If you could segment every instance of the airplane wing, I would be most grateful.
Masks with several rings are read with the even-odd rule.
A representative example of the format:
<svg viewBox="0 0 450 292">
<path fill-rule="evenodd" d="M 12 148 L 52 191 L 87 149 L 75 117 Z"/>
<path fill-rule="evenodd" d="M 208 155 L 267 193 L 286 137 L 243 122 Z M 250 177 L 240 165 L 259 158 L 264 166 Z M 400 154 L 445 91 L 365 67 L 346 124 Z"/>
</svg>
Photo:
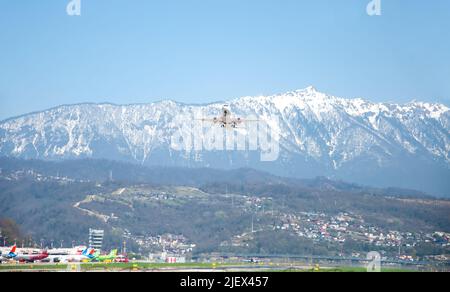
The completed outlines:
<svg viewBox="0 0 450 292">
<path fill-rule="evenodd" d="M 239 124 L 244 123 L 256 122 L 260 122 L 262 120 L 256 119 L 248 119 L 239 118 L 235 119 L 231 122 Z"/>
<path fill-rule="evenodd" d="M 218 123 L 220 120 L 217 118 L 204 118 L 200 119 L 195 119 L 196 121 L 209 122 L 214 123 Z"/>
<path fill-rule="evenodd" d="M 204 119 L 194 119 L 197 121 L 203 121 L 212 122 L 217 120 L 215 119 L 206 119 L 202 118 Z"/>
</svg>

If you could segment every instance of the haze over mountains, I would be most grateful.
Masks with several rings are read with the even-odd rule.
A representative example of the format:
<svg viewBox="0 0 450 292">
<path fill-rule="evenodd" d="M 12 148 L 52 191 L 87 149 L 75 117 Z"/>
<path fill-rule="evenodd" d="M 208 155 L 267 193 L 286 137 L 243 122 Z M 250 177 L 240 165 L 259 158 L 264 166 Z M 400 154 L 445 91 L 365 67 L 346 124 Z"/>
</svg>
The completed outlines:
<svg viewBox="0 0 450 292">
<path fill-rule="evenodd" d="M 204 105 L 187 105 L 169 101 L 147 104 L 132 105 L 90 104 L 67 105 L 6 120 L 0 123 L 0 156 L 29 159 L 56 160 L 94 158 L 125 161 L 149 166 L 208 167 L 229 169 L 245 167 L 267 171 L 282 176 L 307 178 L 321 176 L 379 187 L 391 186 L 415 189 L 437 195 L 450 196 L 450 109 L 444 105 L 416 102 L 406 104 L 374 103 L 361 99 L 346 99 L 327 95 L 310 87 L 305 89 L 273 96 L 245 97 L 229 101 L 233 114 L 244 117 L 253 116 L 263 119 L 276 117 L 279 121 L 277 128 L 280 134 L 280 158 L 273 162 L 261 162 L 259 152 L 251 151 L 206 151 L 176 152 L 171 147 L 171 138 L 185 123 L 191 121 L 200 113 L 205 116 L 219 116 L 223 103 Z"/>
</svg>

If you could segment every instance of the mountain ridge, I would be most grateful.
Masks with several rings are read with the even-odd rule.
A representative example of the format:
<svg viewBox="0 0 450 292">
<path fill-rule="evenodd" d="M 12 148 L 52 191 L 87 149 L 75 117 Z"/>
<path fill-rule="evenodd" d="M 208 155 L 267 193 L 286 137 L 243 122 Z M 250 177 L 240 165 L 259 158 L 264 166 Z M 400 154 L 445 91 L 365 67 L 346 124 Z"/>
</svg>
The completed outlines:
<svg viewBox="0 0 450 292">
<path fill-rule="evenodd" d="M 189 103 L 181 102 L 171 99 L 160 98 L 155 101 L 149 102 L 126 103 L 104 102 L 89 102 L 67 103 L 62 104 L 50 107 L 46 109 L 38 110 L 14 116 L 8 117 L 0 121 L 0 124 L 8 121 L 35 114 L 43 113 L 63 107 L 90 105 L 94 105 L 101 106 L 99 105 L 123 106 L 130 106 L 153 105 L 165 102 L 170 102 L 184 106 L 198 106 L 221 105 L 226 103 L 228 101 L 216 101 L 205 103 Z M 449 111 L 450 107 L 444 103 L 438 102 L 425 102 L 414 99 L 408 102 L 399 103 L 387 101 L 381 102 L 370 102 L 369 100 L 362 97 L 355 97 L 353 98 L 347 98 L 347 100 L 354 101 L 360 100 L 375 104 L 386 104 L 398 106 L 402 106 L 422 104 L 434 106 L 439 106 L 445 108 L 445 111 Z M 255 95 L 245 96 L 229 99 L 232 101 L 248 98 L 269 97 L 273 97 L 300 92 L 308 91 L 308 90 L 322 93 L 313 86 L 309 86 L 303 89 L 299 89 L 288 91 L 283 94 L 274 94 L 265 96 L 263 95 Z M 326 95 L 329 97 L 334 97 L 341 98 L 336 96 Z"/>
<path fill-rule="evenodd" d="M 72 105 L 63 105 L 47 110 L 24 115 L 0 122 L 0 155 L 12 157 L 56 160 L 61 159 L 96 158 L 112 159 L 146 165 L 193 167 L 209 167 L 219 165 L 224 168 L 248 167 L 268 171 L 278 175 L 303 177 L 326 176 L 367 185 L 394 186 L 393 182 L 399 182 L 399 186 L 435 193 L 450 195 L 450 183 L 446 182 L 450 176 L 450 108 L 438 103 L 411 102 L 405 104 L 385 103 L 374 103 L 360 98 L 346 99 L 318 92 L 314 86 L 277 95 L 235 98 L 229 101 L 233 114 L 242 117 L 255 116 L 259 118 L 275 117 L 280 121 L 276 125 L 279 132 L 280 158 L 271 164 L 259 161 L 259 155 L 250 151 L 195 151 L 178 152 L 171 149 L 170 137 L 200 113 L 204 116 L 217 116 L 220 112 L 223 103 L 213 103 L 201 105 L 177 103 L 166 99 L 158 102 L 123 105 L 111 103 L 83 103 Z"/>
</svg>

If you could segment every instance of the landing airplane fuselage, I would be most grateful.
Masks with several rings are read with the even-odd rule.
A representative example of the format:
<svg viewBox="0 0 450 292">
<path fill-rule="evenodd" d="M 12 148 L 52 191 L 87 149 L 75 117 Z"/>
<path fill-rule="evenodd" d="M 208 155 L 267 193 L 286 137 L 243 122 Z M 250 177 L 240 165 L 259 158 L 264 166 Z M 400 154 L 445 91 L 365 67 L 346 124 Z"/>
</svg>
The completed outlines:
<svg viewBox="0 0 450 292">
<path fill-rule="evenodd" d="M 219 125 L 223 128 L 237 128 L 240 124 L 248 122 L 256 122 L 256 120 L 245 120 L 241 118 L 234 118 L 229 107 L 229 105 L 224 105 L 222 109 L 222 115 L 218 117 L 216 117 L 212 119 L 201 119 L 201 121 L 206 122 L 211 122 L 217 125 Z"/>
</svg>

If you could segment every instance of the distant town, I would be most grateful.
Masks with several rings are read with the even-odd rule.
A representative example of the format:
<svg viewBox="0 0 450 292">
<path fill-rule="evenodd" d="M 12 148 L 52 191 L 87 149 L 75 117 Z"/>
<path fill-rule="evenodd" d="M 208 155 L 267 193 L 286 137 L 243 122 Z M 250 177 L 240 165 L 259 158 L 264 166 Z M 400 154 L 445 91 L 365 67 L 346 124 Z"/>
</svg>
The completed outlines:
<svg viewBox="0 0 450 292">
<path fill-rule="evenodd" d="M 104 249 L 103 234 L 108 238 L 110 230 L 100 230 L 101 238 L 94 246 L 92 239 L 93 233 L 89 234 L 89 242 L 77 240 L 54 240 L 44 236 L 37 238 L 27 237 L 20 240 L 3 236 L 0 230 L 0 241 L 2 255 L 8 254 L 12 246 L 16 245 L 21 254 L 38 254 L 46 249 L 50 256 L 44 261 L 73 260 L 91 260 L 80 256 L 84 249 L 96 249 L 99 255 L 107 256 L 110 251 L 117 249 L 119 261 L 142 260 L 158 263 L 182 263 L 186 262 L 224 260 L 231 258 L 238 261 L 268 257 L 275 258 L 279 257 L 322 258 L 321 254 L 289 254 L 284 251 L 258 254 L 252 251 L 261 234 L 269 233 L 273 239 L 283 234 L 309 242 L 335 252 L 323 258 L 335 260 L 366 260 L 367 252 L 376 251 L 380 253 L 384 261 L 415 264 L 431 263 L 448 265 L 450 261 L 450 234 L 441 230 L 429 231 L 413 231 L 407 232 L 372 223 L 365 219 L 365 214 L 356 212 L 313 212 L 297 211 L 285 197 L 275 197 L 229 192 L 210 194 L 203 190 L 193 187 L 152 187 L 145 184 L 137 185 L 122 184 L 116 185 L 111 178 L 105 182 L 93 182 L 89 180 L 75 179 L 57 173 L 50 175 L 31 170 L 4 171 L 0 170 L 0 179 L 6 182 L 28 181 L 46 185 L 56 184 L 65 188 L 81 185 L 89 186 L 90 194 L 74 202 L 68 202 L 67 206 L 112 228 L 118 243 L 114 246 L 109 243 Z M 159 233 L 133 230 L 124 227 L 128 222 L 123 220 L 133 214 L 125 210 L 130 209 L 137 218 L 142 218 L 136 211 L 141 205 L 162 210 L 178 210 L 194 206 L 211 205 L 213 218 L 228 218 L 232 216 L 240 216 L 239 226 L 240 232 L 235 232 L 220 242 L 215 250 L 203 250 L 191 231 L 167 232 Z M 183 223 L 188 228 L 192 227 L 188 222 Z M 229 225 L 230 230 L 237 227 Z M 406 200 L 395 198 L 395 201 Z"/>
</svg>

